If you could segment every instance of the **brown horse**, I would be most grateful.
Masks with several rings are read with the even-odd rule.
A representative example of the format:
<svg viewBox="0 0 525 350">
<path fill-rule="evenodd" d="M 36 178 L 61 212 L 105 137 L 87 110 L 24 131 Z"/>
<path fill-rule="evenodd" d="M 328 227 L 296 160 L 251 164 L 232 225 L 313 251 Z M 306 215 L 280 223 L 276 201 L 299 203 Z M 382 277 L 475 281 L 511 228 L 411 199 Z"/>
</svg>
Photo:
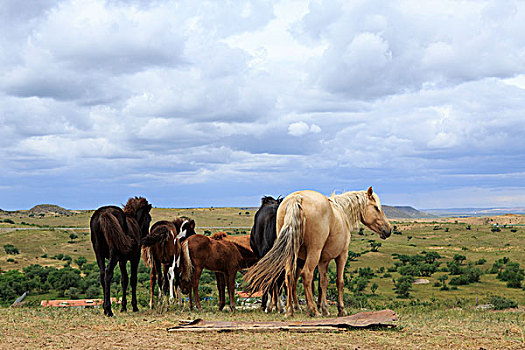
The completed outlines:
<svg viewBox="0 0 525 350">
<path fill-rule="evenodd" d="M 131 273 L 132 303 L 133 311 L 138 311 L 136 295 L 137 275 L 141 252 L 141 239 L 148 234 L 149 226 L 151 220 L 150 211 L 152 207 L 145 198 L 137 197 L 129 199 L 123 210 L 115 206 L 105 206 L 96 210 L 90 220 L 91 239 L 100 273 L 100 282 L 103 288 L 104 296 L 103 310 L 105 315 L 112 316 L 110 293 L 110 287 L 115 266 L 119 263 L 121 274 L 122 295 L 121 312 L 126 311 L 127 302 L 126 297 L 126 292 L 128 284 L 128 277 L 126 266 L 128 259 L 131 264 Z M 109 259 L 106 267 L 105 259 Z"/>
<path fill-rule="evenodd" d="M 230 310 L 235 311 L 235 301 L 234 297 L 235 287 L 235 279 L 237 271 L 246 268 L 255 262 L 256 258 L 250 248 L 249 241 L 249 235 L 239 237 L 231 236 L 226 236 L 223 232 L 210 238 L 203 235 L 194 235 L 188 238 L 182 245 L 182 254 L 180 260 L 181 286 L 182 292 L 189 295 L 190 309 L 193 309 L 192 296 L 193 292 L 197 309 L 202 310 L 198 293 L 198 287 L 201 274 L 204 268 L 216 273 L 219 295 L 219 311 L 225 306 L 225 286 L 227 286 L 230 300 Z"/>
<path fill-rule="evenodd" d="M 195 222 L 190 219 L 181 217 L 171 221 L 158 221 L 151 227 L 149 235 L 142 240 L 143 248 L 143 259 L 147 265 L 151 268 L 150 277 L 150 308 L 154 307 L 155 282 L 158 281 L 159 291 L 159 298 L 163 295 L 167 295 L 169 290 L 170 300 L 174 299 L 174 286 L 181 304 L 181 299 L 179 283 L 174 282 L 176 265 L 175 256 L 180 256 L 181 248 L 181 241 L 194 234 Z"/>
<path fill-rule="evenodd" d="M 338 195 L 333 195 L 329 198 L 315 191 L 300 191 L 288 195 L 278 208 L 276 230 L 278 237 L 273 247 L 244 277 L 250 285 L 250 289 L 267 291 L 273 287 L 280 273 L 286 271 L 287 298 L 286 315 L 293 316 L 292 297 L 291 293 L 297 282 L 295 275 L 297 268 L 297 259 L 304 259 L 305 263 L 300 274 L 303 281 L 309 316 L 319 315 L 313 299 L 312 286 L 313 270 L 318 266 L 320 278 L 319 298 L 322 315 L 329 315 L 326 298 L 326 291 L 328 283 L 327 272 L 329 262 L 335 258 L 337 267 L 338 315 L 345 315 L 343 299 L 343 280 L 344 268 L 347 258 L 351 234 L 351 230 L 356 230 L 361 222 L 385 239 L 390 236 L 391 226 L 381 208 L 380 199 L 369 186 L 368 191 L 348 192 Z"/>
</svg>

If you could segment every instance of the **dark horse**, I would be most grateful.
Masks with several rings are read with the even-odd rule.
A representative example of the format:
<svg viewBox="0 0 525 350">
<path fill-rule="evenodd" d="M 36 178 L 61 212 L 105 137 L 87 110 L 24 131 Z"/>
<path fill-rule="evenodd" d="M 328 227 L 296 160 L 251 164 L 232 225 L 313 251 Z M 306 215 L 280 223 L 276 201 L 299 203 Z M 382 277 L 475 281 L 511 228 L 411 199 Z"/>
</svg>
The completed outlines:
<svg viewBox="0 0 525 350">
<path fill-rule="evenodd" d="M 128 281 L 126 266 L 128 259 L 131 264 L 131 273 L 132 303 L 133 311 L 138 311 L 136 293 L 137 273 L 141 252 L 141 239 L 148 234 L 149 226 L 151 220 L 150 211 L 152 207 L 145 198 L 136 197 L 129 199 L 124 209 L 114 206 L 105 206 L 96 210 L 90 221 L 91 239 L 99 268 L 100 272 L 100 281 L 103 288 L 104 296 L 103 310 L 105 315 L 114 316 L 111 309 L 110 288 L 114 269 L 118 261 L 121 270 L 122 300 L 121 311 L 125 312 L 127 307 L 126 292 Z M 105 259 L 109 259 L 106 267 Z"/>
<path fill-rule="evenodd" d="M 147 265 L 151 267 L 150 278 L 150 307 L 154 308 L 154 295 L 155 285 L 158 280 L 159 292 L 159 298 L 163 295 L 168 295 L 169 288 L 170 301 L 174 297 L 173 292 L 174 286 L 177 290 L 177 294 L 180 300 L 178 274 L 174 273 L 177 267 L 174 257 L 180 255 L 181 247 L 181 242 L 186 238 L 194 234 L 195 224 L 194 220 L 182 217 L 170 221 L 158 221 L 151 227 L 150 232 L 142 241 L 143 258 Z"/>
<path fill-rule="evenodd" d="M 283 198 L 274 199 L 272 196 L 264 196 L 261 201 L 261 205 L 255 215 L 254 224 L 251 230 L 250 239 L 250 244 L 251 248 L 258 259 L 262 258 L 272 247 L 276 239 L 276 216 L 277 210 Z M 277 300 L 278 294 L 278 290 L 271 290 L 270 293 L 264 293 L 262 299 L 262 309 L 270 312 L 272 308 L 271 304 L 273 298 L 273 305 L 278 308 L 280 305 Z M 284 282 L 284 273 L 279 278 L 277 284 L 278 288 L 282 286 Z M 270 303 L 268 303 L 269 295 L 270 297 Z"/>
</svg>

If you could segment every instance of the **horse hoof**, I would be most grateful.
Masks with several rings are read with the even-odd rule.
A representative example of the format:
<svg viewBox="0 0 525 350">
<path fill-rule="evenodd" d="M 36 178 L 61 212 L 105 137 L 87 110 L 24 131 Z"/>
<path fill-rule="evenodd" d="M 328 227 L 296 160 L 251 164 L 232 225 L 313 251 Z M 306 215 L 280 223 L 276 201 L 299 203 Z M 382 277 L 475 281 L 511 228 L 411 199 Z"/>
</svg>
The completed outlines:
<svg viewBox="0 0 525 350">
<path fill-rule="evenodd" d="M 120 311 L 122 313 L 128 312 L 127 311 L 127 309 L 123 307 L 122 307 Z"/>
<path fill-rule="evenodd" d="M 339 310 L 338 315 L 338 317 L 343 317 L 347 315 L 346 311 L 344 309 L 340 309 L 342 310 Z"/>
<path fill-rule="evenodd" d="M 138 312 L 139 311 L 138 307 L 133 307 L 133 312 Z"/>
<path fill-rule="evenodd" d="M 113 313 L 110 309 L 109 311 L 105 311 L 104 314 L 109 317 L 112 317 L 113 315 Z"/>
<path fill-rule="evenodd" d="M 308 316 L 311 317 L 320 317 L 321 315 L 318 311 L 314 309 L 310 309 L 308 312 Z"/>
<path fill-rule="evenodd" d="M 323 316 L 330 316 L 330 312 L 327 310 L 323 310 L 322 315 Z"/>
</svg>

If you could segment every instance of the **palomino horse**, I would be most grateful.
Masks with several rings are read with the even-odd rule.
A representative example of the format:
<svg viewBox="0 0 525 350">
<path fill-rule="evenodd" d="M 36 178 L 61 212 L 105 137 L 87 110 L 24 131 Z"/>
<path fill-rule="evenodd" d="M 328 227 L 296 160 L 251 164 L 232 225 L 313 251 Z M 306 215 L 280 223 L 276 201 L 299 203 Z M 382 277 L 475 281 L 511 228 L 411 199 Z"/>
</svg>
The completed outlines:
<svg viewBox="0 0 525 350">
<path fill-rule="evenodd" d="M 189 294 L 190 309 L 193 309 L 192 296 L 193 292 L 197 309 L 202 310 L 198 293 L 198 287 L 201 274 L 204 268 L 211 271 L 222 274 L 222 278 L 217 279 L 220 297 L 219 306 L 220 311 L 225 303 L 224 289 L 223 285 L 227 285 L 230 301 L 230 308 L 233 312 L 235 308 L 235 301 L 234 297 L 236 273 L 255 261 L 255 257 L 249 248 L 249 237 L 247 234 L 243 242 L 239 243 L 232 239 L 227 239 L 223 238 L 219 239 L 210 238 L 200 234 L 196 234 L 188 238 L 182 245 L 182 253 L 180 259 L 181 287 L 183 294 Z"/>
<path fill-rule="evenodd" d="M 156 281 L 158 281 L 159 291 L 159 298 L 163 295 L 167 295 L 169 290 L 170 300 L 174 299 L 174 286 L 181 304 L 181 298 L 179 285 L 178 281 L 173 281 L 176 277 L 175 271 L 176 265 L 175 256 L 179 256 L 181 251 L 181 241 L 194 234 L 195 222 L 187 218 L 180 217 L 172 221 L 158 221 L 151 227 L 149 235 L 142 240 L 143 259 L 147 265 L 151 268 L 150 277 L 150 308 L 154 308 L 154 294 Z"/>
<path fill-rule="evenodd" d="M 326 298 L 326 291 L 328 283 L 327 272 L 329 262 L 335 258 L 337 267 L 338 315 L 345 315 L 343 299 L 343 276 L 352 230 L 357 230 L 360 222 L 385 239 L 391 235 L 391 226 L 381 208 L 380 199 L 369 186 L 368 191 L 348 192 L 338 195 L 333 195 L 329 198 L 315 191 L 300 191 L 288 195 L 280 205 L 277 214 L 277 226 L 278 238 L 271 250 L 245 275 L 245 279 L 250 285 L 250 289 L 267 291 L 273 287 L 280 273 L 286 271 L 287 298 L 286 315 L 293 316 L 292 297 L 292 288 L 297 282 L 295 276 L 298 258 L 306 261 L 300 275 L 303 281 L 308 312 L 310 316 L 320 315 L 315 305 L 311 288 L 314 268 L 318 266 L 320 278 L 319 298 L 322 315 L 329 315 Z"/>
<path fill-rule="evenodd" d="M 100 273 L 100 282 L 103 288 L 104 296 L 103 310 L 105 315 L 113 316 L 111 308 L 110 289 L 114 268 L 118 262 L 121 272 L 122 297 L 121 312 L 126 311 L 127 302 L 126 297 L 126 291 L 128 283 L 128 276 L 126 268 L 127 261 L 131 261 L 131 273 L 132 303 L 133 311 L 138 311 L 136 295 L 137 275 L 141 252 L 141 239 L 148 234 L 151 218 L 150 214 L 151 206 L 145 198 L 136 197 L 129 199 L 123 210 L 115 206 L 105 206 L 96 210 L 90 220 L 91 239 Z M 107 257 L 108 265 L 104 262 Z"/>
</svg>

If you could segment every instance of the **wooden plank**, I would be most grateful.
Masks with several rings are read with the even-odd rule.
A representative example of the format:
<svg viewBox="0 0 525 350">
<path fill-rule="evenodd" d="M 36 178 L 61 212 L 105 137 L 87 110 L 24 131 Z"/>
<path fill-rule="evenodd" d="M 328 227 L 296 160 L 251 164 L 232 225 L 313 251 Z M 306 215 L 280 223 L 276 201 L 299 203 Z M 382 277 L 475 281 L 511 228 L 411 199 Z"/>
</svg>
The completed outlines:
<svg viewBox="0 0 525 350">
<path fill-rule="evenodd" d="M 281 331 L 314 332 L 316 331 L 325 332 L 339 331 L 351 328 L 361 328 L 373 326 L 386 326 L 390 327 L 395 326 L 393 323 L 397 318 L 396 314 L 391 310 L 385 310 L 370 312 L 364 312 L 349 316 L 325 319 L 321 318 L 303 321 L 293 321 L 289 322 L 271 321 L 252 322 L 244 321 L 206 321 L 201 319 L 180 321 L 179 325 L 168 328 L 167 332 L 179 332 L 184 331 L 199 332 L 214 331 L 218 332 L 237 331 L 263 332 L 268 331 Z"/>
</svg>

